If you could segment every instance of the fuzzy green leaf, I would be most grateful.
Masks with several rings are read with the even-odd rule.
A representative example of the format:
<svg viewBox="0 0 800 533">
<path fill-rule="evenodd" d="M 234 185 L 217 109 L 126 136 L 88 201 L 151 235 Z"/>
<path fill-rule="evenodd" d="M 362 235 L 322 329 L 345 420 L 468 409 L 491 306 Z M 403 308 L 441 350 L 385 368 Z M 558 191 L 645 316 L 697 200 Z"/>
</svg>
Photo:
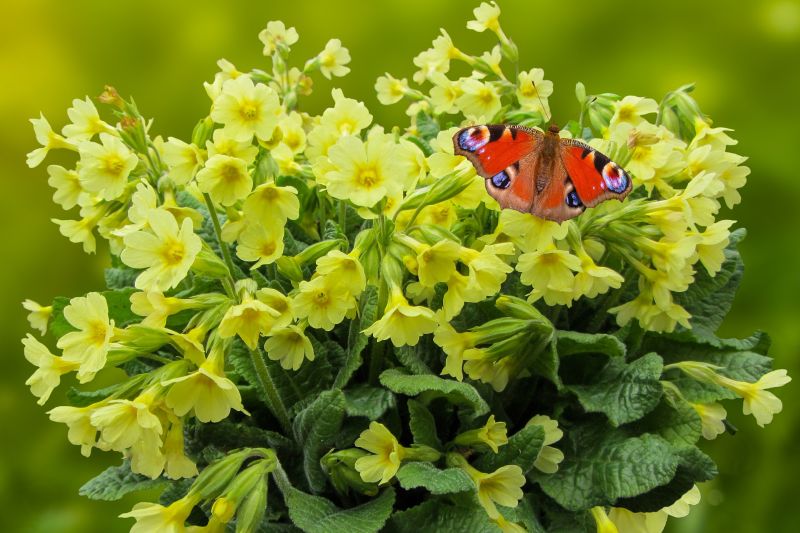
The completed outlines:
<svg viewBox="0 0 800 533">
<path fill-rule="evenodd" d="M 104 471 L 84 484 L 79 490 L 79 494 L 94 500 L 114 501 L 120 499 L 127 494 L 136 491 L 156 488 L 164 485 L 167 481 L 163 479 L 151 479 L 145 476 L 131 472 L 129 460 L 125 460 L 121 465 L 108 468 Z"/>
<path fill-rule="evenodd" d="M 426 445 L 441 450 L 442 444 L 437 434 L 435 419 L 428 409 L 422 404 L 410 398 L 407 403 L 409 414 L 409 426 L 416 444 Z"/>
<path fill-rule="evenodd" d="M 642 431 L 659 435 L 669 442 L 676 448 L 694 446 L 702 434 L 702 425 L 700 417 L 693 407 L 681 399 L 674 399 L 664 396 L 658 406 L 641 420 L 636 423 L 636 428 Z"/>
<path fill-rule="evenodd" d="M 293 423 L 293 430 L 296 441 L 303 444 L 303 463 L 305 475 L 309 485 L 313 491 L 318 492 L 324 490 L 327 479 L 320 466 L 320 457 L 332 447 L 345 415 L 345 397 L 341 390 L 333 389 L 322 393 L 309 405 L 298 413 Z"/>
<path fill-rule="evenodd" d="M 558 330 L 556 333 L 557 353 L 561 357 L 582 353 L 599 353 L 607 355 L 611 357 L 624 357 L 626 352 L 625 346 L 618 338 L 611 335 L 603 334 L 594 334 L 584 333 L 566 330 Z"/>
<path fill-rule="evenodd" d="M 615 427 L 639 419 L 655 408 L 659 401 L 663 390 L 659 381 L 663 366 L 661 358 L 652 352 L 628 364 L 622 358 L 611 358 L 592 383 L 583 385 L 572 385 L 567 388 L 576 394 L 580 403 L 587 412 L 599 412 L 605 414 Z"/>
<path fill-rule="evenodd" d="M 475 485 L 467 473 L 459 468 L 449 468 L 441 471 L 430 462 L 410 462 L 402 465 L 397 474 L 397 478 L 401 486 L 405 489 L 424 488 L 432 494 L 447 494 L 475 490 Z"/>
<path fill-rule="evenodd" d="M 373 286 L 368 286 L 359 299 L 359 308 L 358 317 L 350 322 L 345 363 L 340 369 L 334 381 L 334 387 L 343 388 L 363 363 L 362 352 L 368 346 L 369 338 L 361 332 L 368 327 L 375 321 L 377 313 L 377 302 L 378 298 L 377 289 Z"/>
<path fill-rule="evenodd" d="M 385 389 L 371 386 L 365 384 L 361 384 L 344 391 L 346 404 L 346 412 L 348 416 L 360 416 L 365 417 L 372 421 L 382 417 L 387 410 L 394 406 L 395 401 L 394 396 L 391 392 Z"/>
<path fill-rule="evenodd" d="M 454 404 L 469 408 L 473 411 L 474 416 L 479 416 L 489 412 L 489 406 L 473 386 L 468 384 L 432 375 L 409 375 L 398 369 L 390 369 L 383 372 L 380 376 L 380 382 L 386 387 L 396 393 L 411 396 L 420 396 L 420 401 L 425 404 L 427 400 L 439 397 L 444 397 Z"/>
<path fill-rule="evenodd" d="M 583 511 L 599 505 L 611 505 L 621 498 L 634 497 L 666 484 L 675 476 L 680 458 L 665 439 L 656 435 L 646 434 L 636 437 L 628 437 L 621 430 L 610 430 L 605 424 L 574 428 L 569 435 L 569 444 L 565 450 L 565 459 L 555 474 L 533 474 L 544 492 L 569 511 Z"/>
<path fill-rule="evenodd" d="M 514 464 L 520 467 L 525 474 L 532 469 L 535 461 L 543 446 L 545 437 L 544 429 L 539 425 L 534 424 L 521 429 L 508 439 L 508 443 L 500 448 L 498 453 L 485 453 L 473 466 L 484 472 L 491 472 L 505 465 Z"/>
<path fill-rule="evenodd" d="M 124 266 L 105 268 L 104 275 L 106 286 L 110 289 L 121 289 L 135 286 L 133 285 L 140 272 Z"/>
<path fill-rule="evenodd" d="M 394 513 L 387 525 L 386 531 L 392 533 L 442 533 L 465 532 L 496 532 L 500 531 L 489 519 L 485 511 L 477 505 L 454 505 L 445 498 L 433 498 L 421 504 L 401 512 Z"/>
</svg>

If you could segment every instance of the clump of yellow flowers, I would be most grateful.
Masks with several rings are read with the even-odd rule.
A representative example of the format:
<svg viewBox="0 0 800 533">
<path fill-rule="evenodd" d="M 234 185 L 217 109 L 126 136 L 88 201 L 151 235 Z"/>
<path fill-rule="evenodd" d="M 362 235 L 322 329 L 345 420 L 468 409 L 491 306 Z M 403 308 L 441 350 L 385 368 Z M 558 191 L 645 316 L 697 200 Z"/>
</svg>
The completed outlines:
<svg viewBox="0 0 800 533">
<path fill-rule="evenodd" d="M 604 532 L 661 532 L 668 518 L 685 516 L 717 469 L 696 443 L 730 431 L 722 401 L 743 399 L 743 412 L 764 427 L 783 406 L 771 390 L 790 381 L 785 370 L 772 370 L 766 335 L 724 340 L 714 335 L 731 304 L 743 267 L 735 246 L 745 233 L 719 213 L 738 204 L 748 172 L 727 128 L 712 126 L 684 85 L 659 100 L 577 90 L 577 119 L 566 122 L 561 136 L 582 138 L 630 171 L 635 189 L 626 201 L 604 203 L 561 225 L 497 206 L 468 161 L 453 154 L 451 137 L 458 127 L 478 122 L 544 126 L 554 85 L 540 68 L 522 69 L 516 45 L 502 30 L 498 5 L 482 2 L 467 25 L 495 46 L 479 55 L 458 49 L 445 30 L 414 61 L 413 83 L 386 73 L 374 84 L 381 104 L 406 103 L 410 126 L 382 128 L 363 103 L 333 88 L 330 106 L 317 116 L 301 110 L 316 71 L 330 79 L 349 73 L 350 52 L 336 38 L 300 67 L 289 61 L 298 31 L 274 20 L 259 34 L 268 67 L 241 71 L 226 59 L 206 89 L 210 109 L 186 138 L 158 135 L 134 103 L 109 86 L 98 99 L 75 99 L 60 134 L 44 116 L 31 120 L 39 146 L 28 155 L 28 166 L 39 167 L 53 149 L 74 153 L 73 166 L 47 165 L 54 201 L 70 213 L 55 221 L 61 233 L 89 253 L 110 252 L 105 289 L 43 305 L 26 300 L 30 323 L 46 340 L 30 334 L 23 339 L 24 355 L 36 369 L 27 383 L 42 405 L 65 378 L 70 404 L 49 409 L 51 420 L 67 425 L 67 437 L 87 457 L 95 449 L 120 453 L 124 462 L 86 483 L 80 493 L 99 499 L 118 498 L 137 489 L 164 487 L 159 503 L 141 503 L 122 516 L 136 520 L 131 531 L 380 531 L 498 531 L 584 530 L 588 522 Z M 113 384 L 99 389 L 91 384 L 103 372 Z"/>
</svg>

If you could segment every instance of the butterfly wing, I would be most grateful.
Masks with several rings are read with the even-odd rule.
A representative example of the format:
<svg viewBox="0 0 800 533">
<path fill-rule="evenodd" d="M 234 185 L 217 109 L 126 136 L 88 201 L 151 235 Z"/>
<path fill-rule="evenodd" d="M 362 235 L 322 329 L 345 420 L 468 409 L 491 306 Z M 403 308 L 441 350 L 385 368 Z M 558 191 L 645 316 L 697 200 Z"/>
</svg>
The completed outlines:
<svg viewBox="0 0 800 533">
<path fill-rule="evenodd" d="M 542 145 L 543 134 L 539 131 L 519 126 L 495 125 L 479 125 L 461 129 L 453 137 L 455 154 L 465 156 L 473 165 L 479 175 L 485 178 L 487 191 L 503 207 L 526 212 L 530 211 L 536 192 L 534 182 L 535 163 Z"/>
<path fill-rule="evenodd" d="M 612 198 L 623 200 L 632 189 L 632 181 L 627 172 L 605 155 L 584 143 L 573 139 L 561 139 L 561 144 L 559 152 L 562 165 L 568 178 L 573 185 L 575 193 L 571 196 L 565 196 L 566 204 L 582 204 L 588 207 L 593 207 L 605 200 Z"/>
</svg>

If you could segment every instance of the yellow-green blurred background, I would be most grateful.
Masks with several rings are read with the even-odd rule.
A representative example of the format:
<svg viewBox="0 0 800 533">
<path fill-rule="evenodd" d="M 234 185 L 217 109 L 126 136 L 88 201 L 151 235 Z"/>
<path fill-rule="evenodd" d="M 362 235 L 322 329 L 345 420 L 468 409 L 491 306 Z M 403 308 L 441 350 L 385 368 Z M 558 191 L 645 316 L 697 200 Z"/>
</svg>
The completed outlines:
<svg viewBox="0 0 800 533">
<path fill-rule="evenodd" d="M 305 108 L 318 113 L 329 100 L 330 87 L 341 86 L 347 95 L 365 101 L 378 121 L 388 126 L 407 123 L 400 107 L 381 107 L 374 95 L 374 80 L 386 71 L 410 79 L 413 55 L 428 47 L 441 26 L 447 29 L 461 48 L 475 53 L 490 46 L 490 36 L 470 33 L 464 27 L 478 1 L 397 0 L 374 2 L 349 0 L 241 1 L 0 1 L 0 235 L 2 240 L 0 270 L 0 358 L 0 528 L 4 531 L 126 531 L 131 522 L 114 518 L 137 500 L 113 503 L 91 502 L 76 495 L 80 484 L 119 458 L 97 454 L 86 460 L 66 441 L 66 428 L 51 423 L 23 384 L 33 368 L 23 359 L 20 341 L 27 327 L 20 303 L 24 297 L 46 302 L 56 295 L 76 296 L 101 286 L 104 255 L 89 256 L 60 236 L 49 218 L 64 216 L 51 201 L 44 166 L 32 171 L 25 166 L 25 153 L 36 146 L 28 120 L 42 111 L 59 131 L 72 98 L 99 94 L 106 83 L 114 84 L 123 95 L 134 95 L 143 115 L 155 117 L 154 132 L 188 139 L 194 122 L 209 110 L 202 83 L 214 77 L 216 59 L 227 58 L 243 69 L 266 66 L 256 35 L 268 20 L 281 19 L 297 28 L 302 38 L 293 51 L 298 65 L 321 49 L 329 37 L 339 37 L 352 53 L 351 75 L 331 82 L 320 79 Z M 557 89 L 551 103 L 558 122 L 577 117 L 573 85 L 582 80 L 590 91 L 659 97 L 685 82 L 697 82 L 696 99 L 717 124 L 733 128 L 740 143 L 734 151 L 749 156 L 752 174 L 732 217 L 750 232 L 742 247 L 747 271 L 733 311 L 722 333 L 740 337 L 762 328 L 773 334 L 776 365 L 800 377 L 800 172 L 798 167 L 800 115 L 800 5 L 797 0 L 771 0 L 746 2 L 679 0 L 667 2 L 501 0 L 504 30 L 519 44 L 523 68 L 542 67 Z M 719 479 L 705 487 L 703 504 L 688 518 L 673 524 L 672 531 L 795 532 L 800 521 L 797 498 L 799 466 L 800 390 L 796 381 L 780 391 L 786 410 L 764 431 L 742 417 L 734 403 L 728 407 L 741 432 L 734 438 L 727 435 L 705 446 L 721 467 Z M 62 396 L 56 392 L 47 407 L 57 405 Z"/>
</svg>

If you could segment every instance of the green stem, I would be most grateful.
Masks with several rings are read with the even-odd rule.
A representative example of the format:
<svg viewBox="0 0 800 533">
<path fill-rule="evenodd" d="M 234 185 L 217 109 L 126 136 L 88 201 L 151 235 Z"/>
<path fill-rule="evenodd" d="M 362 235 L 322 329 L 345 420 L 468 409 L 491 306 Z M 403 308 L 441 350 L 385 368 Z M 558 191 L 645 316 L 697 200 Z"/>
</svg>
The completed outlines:
<svg viewBox="0 0 800 533">
<path fill-rule="evenodd" d="M 235 281 L 234 274 L 235 270 L 231 254 L 229 248 L 222 238 L 222 231 L 218 216 L 212 200 L 207 192 L 203 194 L 209 213 L 222 255 L 229 272 L 229 279 L 223 279 L 223 283 L 226 287 L 226 289 L 231 297 L 235 297 Z"/>
<path fill-rule="evenodd" d="M 286 435 L 291 435 L 291 426 L 287 410 L 277 390 L 267 367 L 260 348 L 250 350 L 250 356 L 258 378 L 261 387 L 266 395 L 265 401 L 270 411 L 278 421 Z"/>
</svg>

